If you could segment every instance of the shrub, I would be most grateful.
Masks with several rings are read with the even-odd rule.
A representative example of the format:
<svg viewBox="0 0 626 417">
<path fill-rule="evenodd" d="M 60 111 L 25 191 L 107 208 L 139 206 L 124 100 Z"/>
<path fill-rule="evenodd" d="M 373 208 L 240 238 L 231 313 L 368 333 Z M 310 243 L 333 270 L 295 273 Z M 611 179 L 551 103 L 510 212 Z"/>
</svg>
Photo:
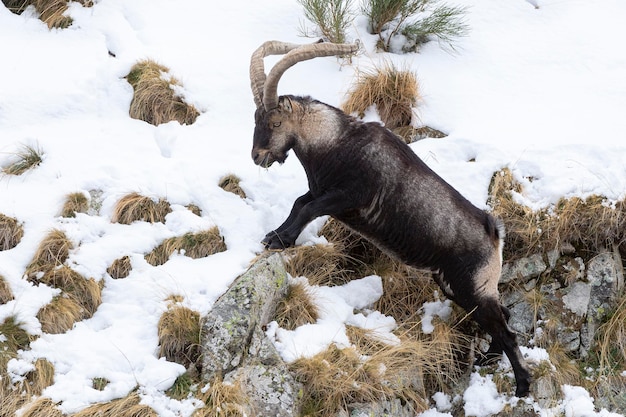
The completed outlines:
<svg viewBox="0 0 626 417">
<path fill-rule="evenodd" d="M 379 35 L 379 48 L 389 52 L 406 52 L 418 50 L 419 46 L 434 37 L 452 47 L 455 38 L 466 35 L 469 27 L 464 23 L 463 16 L 465 12 L 464 8 L 437 4 L 439 0 L 366 0 L 363 5 L 363 13 L 367 16 L 371 33 Z M 403 36 L 402 46 L 399 48 L 393 44 L 399 36 Z"/>
<path fill-rule="evenodd" d="M 352 0 L 297 0 L 304 8 L 305 17 L 317 26 L 318 31 L 315 36 L 321 35 L 325 40 L 335 43 L 346 43 L 346 30 L 353 20 L 355 18 L 350 11 Z M 303 27 L 302 32 L 305 36 L 309 36 L 307 30 Z"/>
<path fill-rule="evenodd" d="M 134 92 L 129 111 L 131 117 L 155 125 L 175 120 L 182 124 L 190 124 L 194 123 L 199 114 L 198 110 L 192 105 L 185 103 L 180 93 L 182 86 L 177 79 L 169 75 L 169 69 L 151 60 L 143 60 L 134 65 L 126 78 L 133 88 Z"/>
</svg>

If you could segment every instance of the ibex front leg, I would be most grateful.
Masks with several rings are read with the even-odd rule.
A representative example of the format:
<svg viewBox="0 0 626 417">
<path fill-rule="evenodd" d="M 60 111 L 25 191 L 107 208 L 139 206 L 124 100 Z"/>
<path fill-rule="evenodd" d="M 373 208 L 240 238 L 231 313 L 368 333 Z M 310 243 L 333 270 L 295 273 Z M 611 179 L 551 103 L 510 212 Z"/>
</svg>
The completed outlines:
<svg viewBox="0 0 626 417">
<path fill-rule="evenodd" d="M 338 192 L 328 193 L 316 198 L 312 196 L 311 192 L 307 192 L 296 200 L 288 217 L 283 224 L 273 231 L 266 235 L 262 242 L 267 249 L 272 250 L 279 250 L 294 246 L 295 241 L 305 227 L 314 219 L 323 215 L 331 215 L 339 213 L 348 208 L 349 203 L 343 194 Z"/>
</svg>

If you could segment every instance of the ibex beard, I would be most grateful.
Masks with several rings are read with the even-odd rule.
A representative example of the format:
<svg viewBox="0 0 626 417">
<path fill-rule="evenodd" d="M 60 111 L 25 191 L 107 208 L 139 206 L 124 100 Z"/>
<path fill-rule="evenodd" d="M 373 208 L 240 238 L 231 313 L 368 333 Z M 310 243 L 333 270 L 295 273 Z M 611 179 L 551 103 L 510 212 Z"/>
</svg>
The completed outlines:
<svg viewBox="0 0 626 417">
<path fill-rule="evenodd" d="M 356 52 L 358 45 L 320 43 L 300 45 L 271 41 L 265 43 L 254 52 L 251 62 L 251 82 L 256 109 L 252 158 L 257 165 L 268 167 L 275 162 L 283 163 L 289 151 L 293 151 L 303 166 L 308 179 L 309 191 L 296 200 L 288 217 L 277 229 L 267 234 L 262 242 L 267 249 L 278 250 L 292 246 L 305 226 L 318 216 L 329 215 L 372 242 L 383 251 L 413 267 L 432 270 L 435 280 L 447 296 L 470 313 L 476 321 L 493 339 L 488 350 L 481 358 L 480 363 L 499 358 L 504 352 L 511 362 L 516 380 L 516 396 L 526 396 L 529 392 L 531 377 L 515 336 L 507 324 L 510 313 L 499 301 L 498 286 L 501 271 L 504 228 L 500 221 L 472 204 L 427 166 L 401 139 L 378 123 L 365 123 L 345 114 L 341 110 L 307 97 L 286 95 L 280 97 L 276 94 L 278 81 L 285 70 L 300 61 L 321 56 L 350 54 Z M 265 77 L 263 57 L 276 54 L 286 54 Z"/>
</svg>

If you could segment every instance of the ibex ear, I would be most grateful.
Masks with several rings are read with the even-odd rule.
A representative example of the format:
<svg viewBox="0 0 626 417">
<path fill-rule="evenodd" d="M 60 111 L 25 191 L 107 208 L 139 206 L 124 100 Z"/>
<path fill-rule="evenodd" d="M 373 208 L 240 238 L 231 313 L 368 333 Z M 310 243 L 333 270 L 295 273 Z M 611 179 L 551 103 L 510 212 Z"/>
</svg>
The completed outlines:
<svg viewBox="0 0 626 417">
<path fill-rule="evenodd" d="M 292 111 L 292 104 L 291 100 L 287 97 L 286 96 L 282 96 L 279 98 L 279 102 L 278 107 L 281 112 L 283 111 L 289 113 L 293 112 Z"/>
</svg>

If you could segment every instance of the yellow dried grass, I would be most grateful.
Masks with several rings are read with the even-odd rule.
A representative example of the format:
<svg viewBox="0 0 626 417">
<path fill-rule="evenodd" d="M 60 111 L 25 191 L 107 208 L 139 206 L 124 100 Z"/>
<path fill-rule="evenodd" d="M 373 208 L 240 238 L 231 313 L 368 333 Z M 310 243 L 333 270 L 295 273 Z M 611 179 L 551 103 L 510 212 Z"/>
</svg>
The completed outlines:
<svg viewBox="0 0 626 417">
<path fill-rule="evenodd" d="M 355 113 L 362 117 L 367 109 L 375 105 L 382 121 L 386 127 L 392 130 L 411 125 L 414 113 L 414 109 L 420 96 L 417 79 L 414 73 L 408 70 L 396 68 L 393 63 L 386 62 L 372 70 L 358 70 L 356 76 L 356 81 L 348 93 L 348 98 L 342 105 L 342 109 L 349 114 Z"/>
<path fill-rule="evenodd" d="M 62 209 L 61 214 L 62 217 L 71 218 L 76 217 L 76 213 L 87 213 L 89 206 L 89 200 L 84 194 L 80 192 L 75 192 L 77 193 L 72 193 L 66 196 L 66 200 Z"/>
<path fill-rule="evenodd" d="M 240 185 L 240 178 L 233 174 L 229 174 L 221 178 L 218 183 L 218 186 L 226 191 L 237 195 L 242 198 L 246 198 L 246 194 Z"/>
<path fill-rule="evenodd" d="M 114 279 L 119 279 L 126 278 L 130 273 L 132 269 L 131 261 L 129 256 L 124 256 L 115 260 L 114 260 L 112 264 L 107 269 L 107 273 Z"/>
<path fill-rule="evenodd" d="M 13 248 L 18 245 L 21 240 L 23 236 L 23 228 L 19 222 L 14 218 L 5 215 L 0 213 L 0 251 L 9 250 Z"/>
<path fill-rule="evenodd" d="M 162 314 L 158 324 L 159 350 L 159 357 L 165 357 L 168 361 L 177 362 L 187 367 L 198 362 L 200 354 L 200 313 L 183 306 L 177 305 L 170 308 Z"/>
<path fill-rule="evenodd" d="M 586 253 L 596 253 L 615 244 L 620 245 L 626 241 L 626 205 L 624 201 L 610 202 L 603 196 L 592 195 L 584 199 L 579 197 L 561 198 L 555 205 L 539 210 L 534 210 L 516 201 L 515 195 L 523 192 L 522 187 L 507 167 L 494 174 L 489 189 L 489 204 L 494 215 L 503 219 L 507 230 L 505 249 L 505 259 L 515 259 L 538 253 L 560 248 L 567 244 L 571 244 L 579 251 Z"/>
<path fill-rule="evenodd" d="M 308 287 L 303 282 L 296 282 L 291 284 L 285 297 L 278 302 L 275 315 L 275 319 L 280 327 L 290 330 L 293 330 L 298 327 L 305 324 L 315 323 L 319 316 L 318 308 L 312 299 L 312 295 Z"/>
<path fill-rule="evenodd" d="M 180 82 L 168 74 L 170 69 L 151 60 L 143 60 L 134 65 L 126 78 L 134 89 L 134 93 L 130 108 L 130 116 L 154 125 L 165 123 L 175 120 L 182 124 L 191 124 L 195 121 L 199 114 L 198 110 L 192 105 L 185 103 L 175 90 L 181 87 Z"/>
<path fill-rule="evenodd" d="M 13 292 L 12 294 L 11 288 L 8 283 L 2 275 L 0 275 L 0 304 L 5 304 L 10 301 L 14 299 Z"/>
<path fill-rule="evenodd" d="M 254 416 L 255 414 L 251 409 L 247 395 L 243 391 L 239 382 L 235 381 L 231 383 L 225 382 L 218 378 L 209 383 L 207 389 L 202 391 L 198 397 L 204 402 L 205 406 L 194 411 L 191 417 L 243 417 Z"/>
<path fill-rule="evenodd" d="M 165 224 L 165 216 L 171 212 L 170 203 L 163 199 L 156 201 L 148 197 L 140 195 L 139 193 L 132 193 L 123 197 L 117 202 L 112 215 L 112 223 L 130 224 L 135 221 L 146 221 L 152 223 L 160 222 Z"/>
<path fill-rule="evenodd" d="M 141 399 L 136 392 L 132 392 L 125 397 L 105 403 L 99 403 L 88 407 L 76 413 L 72 414 L 72 417 L 92 417 L 96 416 L 109 417 L 158 417 L 158 413 L 153 409 L 147 405 L 140 404 Z"/>
<path fill-rule="evenodd" d="M 26 274 L 29 280 L 37 283 L 42 275 L 54 268 L 63 264 L 69 256 L 69 253 L 73 246 L 72 242 L 67 237 L 63 231 L 56 229 L 52 229 L 46 236 L 39 245 L 34 255 L 33 259 L 26 270 Z"/>
<path fill-rule="evenodd" d="M 22 417 L 63 417 L 63 413 L 58 409 L 56 404 L 49 398 L 45 397 L 39 397 L 31 403 L 26 405 L 19 415 Z"/>
<path fill-rule="evenodd" d="M 195 259 L 206 257 L 216 253 L 222 252 L 227 249 L 224 240 L 216 226 L 206 231 L 195 233 L 187 233 L 182 236 L 167 239 L 145 256 L 146 261 L 152 265 L 156 266 L 164 264 L 170 257 L 174 253 L 178 251 L 184 251 L 185 256 Z"/>
</svg>

